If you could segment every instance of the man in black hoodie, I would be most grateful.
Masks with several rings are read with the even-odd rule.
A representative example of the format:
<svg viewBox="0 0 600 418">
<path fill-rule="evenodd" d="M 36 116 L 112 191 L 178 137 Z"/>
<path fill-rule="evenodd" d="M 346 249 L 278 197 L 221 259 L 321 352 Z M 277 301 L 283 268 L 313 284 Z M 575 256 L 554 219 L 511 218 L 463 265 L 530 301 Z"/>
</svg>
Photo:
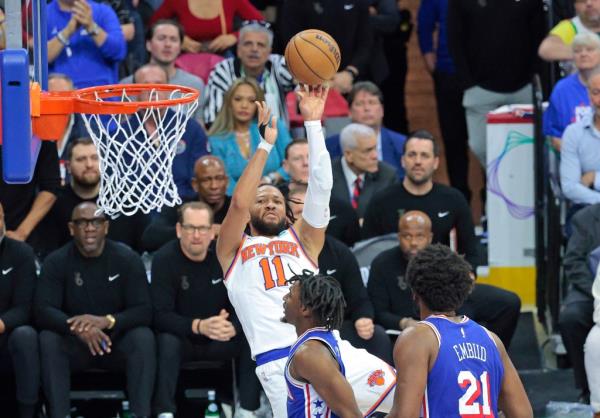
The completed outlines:
<svg viewBox="0 0 600 418">
<path fill-rule="evenodd" d="M 152 308 L 148 283 L 143 263 L 140 257 L 125 245 L 106 239 L 109 224 L 103 214 L 97 214 L 97 205 L 92 202 L 82 202 L 73 211 L 69 228 L 73 240 L 49 255 L 45 260 L 36 293 L 36 317 L 40 330 L 40 346 L 42 370 L 42 383 L 50 408 L 50 416 L 63 418 L 69 414 L 70 373 L 85 370 L 93 367 L 126 372 L 128 396 L 133 414 L 139 417 L 150 415 L 150 405 L 156 366 L 156 357 L 154 336 L 150 328 Z"/>
<path fill-rule="evenodd" d="M 16 395 L 19 408 L 19 417 L 34 417 L 35 407 L 38 399 L 40 372 L 38 341 L 37 333 L 30 325 L 30 312 L 35 280 L 35 265 L 33 251 L 27 244 L 7 237 L 2 203 L 0 206 L 0 355 L 3 363 L 7 354 L 10 356 L 16 377 Z"/>
</svg>

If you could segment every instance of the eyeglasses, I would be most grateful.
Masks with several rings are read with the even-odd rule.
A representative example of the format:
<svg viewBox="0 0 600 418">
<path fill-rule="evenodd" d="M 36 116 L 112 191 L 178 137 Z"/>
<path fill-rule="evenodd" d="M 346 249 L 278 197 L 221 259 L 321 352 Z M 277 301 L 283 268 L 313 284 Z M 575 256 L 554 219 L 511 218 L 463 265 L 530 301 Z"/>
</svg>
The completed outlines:
<svg viewBox="0 0 600 418">
<path fill-rule="evenodd" d="M 198 233 L 205 234 L 212 230 L 212 226 L 203 225 L 199 226 L 196 226 L 188 224 L 182 224 L 181 226 L 183 230 L 187 233 L 200 232 Z"/>
<path fill-rule="evenodd" d="M 271 24 L 271 23 L 264 20 L 243 20 L 241 24 L 242 27 L 249 25 L 258 25 L 263 27 L 267 29 L 270 29 L 272 25 Z"/>
<path fill-rule="evenodd" d="M 75 219 L 71 221 L 76 227 L 83 229 L 89 227 L 87 226 L 91 226 L 95 229 L 97 229 L 104 225 L 106 221 L 106 219 L 101 217 L 98 217 L 89 219 L 83 218 Z"/>
</svg>

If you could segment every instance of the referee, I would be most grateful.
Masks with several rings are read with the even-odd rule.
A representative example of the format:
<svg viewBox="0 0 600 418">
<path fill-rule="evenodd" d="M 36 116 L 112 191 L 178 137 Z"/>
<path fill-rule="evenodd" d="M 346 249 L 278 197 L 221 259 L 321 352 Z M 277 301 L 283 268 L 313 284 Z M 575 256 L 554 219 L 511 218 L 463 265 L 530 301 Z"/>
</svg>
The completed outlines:
<svg viewBox="0 0 600 418">
<path fill-rule="evenodd" d="M 69 226 L 73 240 L 49 255 L 45 260 L 36 293 L 36 317 L 40 332 L 40 345 L 42 372 L 42 385 L 49 404 L 50 417 L 63 418 L 69 415 L 70 374 L 92 368 L 98 368 L 125 372 L 127 376 L 127 390 L 132 412 L 138 417 L 149 416 L 156 364 L 155 342 L 153 333 L 148 327 L 151 322 L 151 299 L 144 266 L 139 256 L 123 244 L 107 240 L 108 223 L 104 215 L 96 215 L 97 207 L 94 202 L 83 202 L 74 208 Z"/>
</svg>

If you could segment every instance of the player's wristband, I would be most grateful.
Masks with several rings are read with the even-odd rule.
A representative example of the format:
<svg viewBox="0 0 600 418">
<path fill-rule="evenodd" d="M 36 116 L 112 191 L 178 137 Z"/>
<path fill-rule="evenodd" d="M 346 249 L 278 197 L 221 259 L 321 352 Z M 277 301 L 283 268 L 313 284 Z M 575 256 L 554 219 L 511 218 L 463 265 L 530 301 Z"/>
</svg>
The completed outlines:
<svg viewBox="0 0 600 418">
<path fill-rule="evenodd" d="M 273 144 L 271 144 L 265 141 L 266 140 L 261 140 L 261 141 L 258 146 L 257 149 L 262 149 L 266 151 L 268 155 L 271 151 L 273 147 Z"/>
</svg>

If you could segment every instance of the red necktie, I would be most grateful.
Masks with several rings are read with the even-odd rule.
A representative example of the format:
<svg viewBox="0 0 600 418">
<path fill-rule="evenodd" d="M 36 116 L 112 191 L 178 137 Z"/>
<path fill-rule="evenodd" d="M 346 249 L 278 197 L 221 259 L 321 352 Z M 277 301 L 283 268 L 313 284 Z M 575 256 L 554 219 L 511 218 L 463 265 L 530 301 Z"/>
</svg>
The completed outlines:
<svg viewBox="0 0 600 418">
<path fill-rule="evenodd" d="M 361 181 L 360 177 L 357 177 L 354 182 L 354 187 L 352 195 L 351 203 L 353 208 L 357 209 L 359 205 L 359 199 L 361 187 Z"/>
</svg>

